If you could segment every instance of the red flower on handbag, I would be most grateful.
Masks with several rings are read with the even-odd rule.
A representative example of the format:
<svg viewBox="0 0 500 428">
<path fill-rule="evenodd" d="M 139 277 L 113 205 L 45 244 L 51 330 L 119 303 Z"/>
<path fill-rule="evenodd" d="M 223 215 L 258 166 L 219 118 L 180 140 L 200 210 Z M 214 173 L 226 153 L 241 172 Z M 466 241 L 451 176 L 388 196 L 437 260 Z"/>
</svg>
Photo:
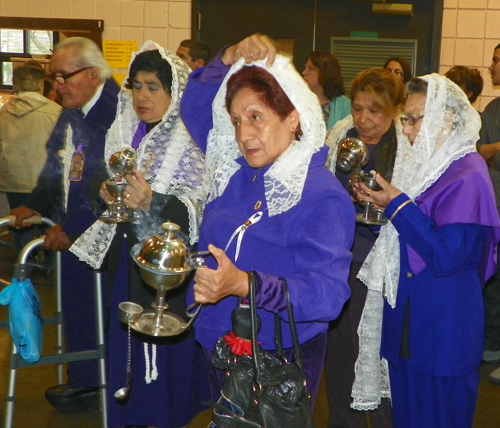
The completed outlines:
<svg viewBox="0 0 500 428">
<path fill-rule="evenodd" d="M 237 336 L 231 331 L 228 335 L 223 336 L 225 340 L 227 346 L 229 347 L 232 354 L 240 357 L 246 355 L 250 357 L 253 355 L 252 348 L 252 344 L 251 340 L 241 338 Z"/>
</svg>

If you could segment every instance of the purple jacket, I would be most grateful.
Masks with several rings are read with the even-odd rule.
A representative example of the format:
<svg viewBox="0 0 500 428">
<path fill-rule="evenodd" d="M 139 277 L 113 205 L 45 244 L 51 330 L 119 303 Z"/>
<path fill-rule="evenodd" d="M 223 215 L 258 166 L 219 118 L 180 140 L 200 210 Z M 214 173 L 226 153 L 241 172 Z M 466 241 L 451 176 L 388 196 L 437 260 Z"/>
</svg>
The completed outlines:
<svg viewBox="0 0 500 428">
<path fill-rule="evenodd" d="M 394 309 L 385 303 L 381 355 L 391 361 L 395 361 L 404 353 L 408 359 L 408 366 L 413 370 L 435 376 L 465 376 L 480 364 L 484 337 L 484 310 L 482 298 L 482 286 L 496 268 L 496 246 L 500 237 L 500 226 L 492 187 L 484 160 L 476 153 L 471 153 L 453 162 L 443 175 L 428 189 L 416 198 L 416 204 L 408 203 L 394 217 L 392 222 L 399 234 L 401 267 L 397 301 Z M 402 193 L 386 207 L 385 214 L 390 218 L 409 197 Z M 405 348 L 401 347 L 403 337 L 407 338 Z"/>
<path fill-rule="evenodd" d="M 296 319 L 300 342 L 304 343 L 320 333 L 326 331 L 329 321 L 337 317 L 350 294 L 347 280 L 352 256 L 349 250 L 353 241 L 355 218 L 353 205 L 348 194 L 333 175 L 324 166 L 328 148 L 324 148 L 313 156 L 300 203 L 284 213 L 270 218 L 267 212 L 263 175 L 269 167 L 258 170 L 250 167 L 242 157 L 238 161 L 241 167 L 232 177 L 223 195 L 206 205 L 200 233 L 199 251 L 207 250 L 208 243 L 224 249 L 234 231 L 258 211 L 253 209 L 259 200 L 262 204 L 259 209 L 263 214 L 261 220 L 247 229 L 242 239 L 238 260 L 234 264 L 243 271 L 254 270 L 258 272 L 257 297 L 258 312 L 263 324 L 259 337 L 264 349 L 274 349 L 274 328 L 273 313 L 279 313 L 283 319 L 287 320 L 281 284 L 278 279 L 282 277 L 287 280 Z M 211 104 L 223 78 L 229 69 L 217 58 L 208 66 L 192 73 L 181 103 L 181 115 L 188 130 L 201 148 L 205 149 L 207 133 L 212 126 Z M 231 296 L 214 305 L 208 305 L 203 308 L 195 323 L 196 339 L 206 348 L 211 350 L 220 336 L 231 329 L 231 313 L 237 304 L 237 298 Z M 229 258 L 234 262 L 237 239 L 236 237 L 226 251 Z M 288 332 L 284 328 L 284 347 L 291 347 L 291 342 Z M 215 260 L 208 259 L 208 266 L 215 269 Z M 192 290 L 189 297 L 192 302 Z"/>
</svg>

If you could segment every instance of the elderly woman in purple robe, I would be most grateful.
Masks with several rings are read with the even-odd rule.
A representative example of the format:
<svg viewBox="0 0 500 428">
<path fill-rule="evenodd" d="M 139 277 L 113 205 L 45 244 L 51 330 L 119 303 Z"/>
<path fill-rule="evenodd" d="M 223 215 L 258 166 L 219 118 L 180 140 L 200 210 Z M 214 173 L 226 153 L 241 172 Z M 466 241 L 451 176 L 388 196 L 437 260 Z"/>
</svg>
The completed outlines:
<svg viewBox="0 0 500 428">
<path fill-rule="evenodd" d="M 496 269 L 496 246 L 500 238 L 500 226 L 491 182 L 484 162 L 475 149 L 481 122 L 479 116 L 461 89 L 449 79 L 435 74 L 409 80 L 407 85 L 408 97 L 401 120 L 404 135 L 399 138 L 393 178 L 390 184 L 378 174 L 376 179 L 383 190 L 373 191 L 360 183 L 355 186 L 356 196 L 385 210 L 389 223 L 382 227 L 379 237 L 357 276 L 369 287 L 360 327 L 360 348 L 353 391 L 353 407 L 360 410 L 376 409 L 381 396 L 391 397 L 394 428 L 430 427 L 457 428 L 472 428 L 479 378 L 478 367 L 481 362 L 484 333 L 484 310 L 482 300 L 482 286 Z"/>
<path fill-rule="evenodd" d="M 113 393 L 124 386 L 127 367 L 127 327 L 119 321 L 118 304 L 124 301 L 131 301 L 148 308 L 155 299 L 156 291 L 140 279 L 139 270 L 129 255 L 133 245 L 161 232 L 162 223 L 168 221 L 177 223 L 190 245 L 197 243 L 199 223 L 205 199 L 201 184 L 204 168 L 204 157 L 186 130 L 179 116 L 179 104 L 190 70 L 180 58 L 153 42 L 146 42 L 139 52 L 132 57 L 128 75 L 119 94 L 117 116 L 106 136 L 105 159 L 129 145 L 137 151 L 137 170 L 132 176 L 126 176 L 125 204 L 136 212 L 136 221 L 132 224 L 113 224 L 97 221 L 70 248 L 80 259 L 99 269 L 107 255 L 110 315 L 106 340 L 108 364 L 108 427 L 135 427 L 182 428 L 202 409 L 201 401 L 206 399 L 207 385 L 201 350 L 190 333 L 171 337 L 155 337 L 133 332 L 131 340 L 132 383 L 127 399 L 117 399 Z M 169 311 L 185 318 L 187 285 L 169 293 Z M 104 182 L 101 186 L 101 197 L 107 201 L 110 197 Z"/>
<path fill-rule="evenodd" d="M 186 126 L 197 143 L 206 150 L 207 172 L 206 183 L 209 196 L 200 231 L 199 250 L 210 250 L 214 258 L 208 260 L 207 267 L 196 271 L 193 289 L 194 300 L 206 304 L 195 323 L 195 337 L 201 343 L 209 369 L 212 399 L 216 401 L 220 397 L 225 373 L 211 368 L 212 351 L 219 337 L 231 329 L 231 313 L 237 305 L 238 297 L 245 297 L 249 291 L 247 271 L 255 271 L 257 311 L 263 323 L 259 336 L 263 349 L 274 351 L 274 313 L 287 320 L 284 293 L 279 277 L 286 278 L 295 314 L 298 334 L 303 353 L 308 390 L 314 397 L 318 388 L 326 346 L 326 333 L 329 321 L 337 317 L 349 294 L 347 279 L 352 256 L 350 252 L 354 230 L 354 210 L 348 194 L 331 172 L 324 167 L 328 148 L 324 147 L 325 127 L 318 100 L 287 58 L 276 54 L 274 46 L 264 36 L 254 35 L 236 45 L 223 49 L 206 67 L 192 72 L 181 106 L 181 113 Z M 289 356 L 292 345 L 289 331 L 284 327 L 284 344 Z"/>
</svg>

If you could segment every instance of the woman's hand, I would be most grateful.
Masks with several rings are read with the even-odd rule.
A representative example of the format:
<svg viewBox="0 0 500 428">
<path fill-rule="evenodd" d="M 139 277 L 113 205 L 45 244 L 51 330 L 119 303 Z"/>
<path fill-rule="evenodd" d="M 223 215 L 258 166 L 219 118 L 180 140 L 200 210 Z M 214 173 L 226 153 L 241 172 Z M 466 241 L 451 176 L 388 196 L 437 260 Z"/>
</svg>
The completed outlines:
<svg viewBox="0 0 500 428">
<path fill-rule="evenodd" d="M 108 180 L 106 181 L 101 183 L 100 190 L 99 192 L 101 197 L 104 201 L 108 205 L 112 203 L 114 199 L 109 192 L 107 188 L 107 184 L 110 183 L 112 183 L 112 181 Z"/>
<path fill-rule="evenodd" d="M 264 60 L 267 56 L 267 67 L 270 67 L 274 63 L 276 56 L 276 48 L 272 41 L 266 36 L 258 33 L 246 38 L 237 44 L 227 48 L 221 58 L 222 62 L 226 65 L 231 65 L 238 61 L 242 57 L 244 58 L 246 63 L 249 64 L 257 60 Z"/>
<path fill-rule="evenodd" d="M 218 263 L 218 268 L 214 270 L 206 267 L 198 268 L 195 275 L 194 296 L 196 302 L 204 304 L 209 303 L 213 304 L 229 296 L 245 297 L 249 293 L 248 282 L 248 277 L 246 273 L 236 268 L 229 258 L 226 255 L 222 249 L 217 248 L 209 244 L 208 249 Z"/>
<path fill-rule="evenodd" d="M 382 189 L 379 191 L 374 191 L 370 189 L 363 183 L 358 181 L 354 184 L 353 188 L 357 198 L 362 201 L 375 204 L 373 205 L 378 209 L 384 209 L 391 201 L 393 199 L 402 193 L 400 190 L 393 186 L 378 173 L 376 173 L 375 179 Z"/>
<path fill-rule="evenodd" d="M 128 184 L 126 187 L 124 194 L 125 205 L 133 210 L 139 210 L 149 211 L 151 204 L 153 192 L 144 178 L 143 174 L 135 170 L 133 175 L 126 175 L 125 178 Z"/>
</svg>

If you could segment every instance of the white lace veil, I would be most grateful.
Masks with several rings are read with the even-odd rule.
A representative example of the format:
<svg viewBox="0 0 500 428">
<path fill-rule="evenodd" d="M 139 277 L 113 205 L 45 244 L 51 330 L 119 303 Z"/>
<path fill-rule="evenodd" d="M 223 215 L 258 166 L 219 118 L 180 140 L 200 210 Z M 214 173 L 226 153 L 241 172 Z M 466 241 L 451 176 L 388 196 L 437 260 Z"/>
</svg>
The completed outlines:
<svg viewBox="0 0 500 428">
<path fill-rule="evenodd" d="M 152 190 L 161 194 L 175 195 L 186 205 L 189 214 L 190 234 L 190 242 L 195 243 L 198 238 L 198 231 L 205 199 L 202 189 L 202 179 L 204 172 L 204 162 L 203 155 L 192 140 L 181 119 L 179 112 L 180 100 L 186 84 L 190 70 L 180 58 L 151 41 L 147 41 L 137 53 L 133 53 L 129 68 L 138 53 L 158 49 L 162 57 L 170 64 L 172 72 L 171 103 L 161 122 L 144 137 L 137 151 L 137 170 L 143 173 Z M 119 93 L 116 117 L 106 136 L 105 159 L 109 159 L 110 155 L 119 151 L 124 147 L 130 146 L 140 121 L 133 108 L 131 91 L 125 87 L 125 80 Z M 116 230 L 116 225 L 108 224 L 98 220 L 73 244 L 70 250 L 82 260 L 95 268 L 100 267 Z M 145 236 L 157 233 L 157 230 L 142 231 Z"/>
<path fill-rule="evenodd" d="M 299 141 L 294 141 L 284 153 L 277 159 L 264 176 L 266 200 L 270 217 L 285 212 L 297 204 L 300 200 L 309 165 L 312 155 L 322 147 L 326 130 L 317 96 L 311 92 L 302 77 L 290 63 L 289 59 L 278 54 L 276 60 L 271 67 L 267 69 L 265 60 L 255 61 L 252 65 L 264 68 L 276 79 L 300 115 L 300 123 L 303 134 Z M 241 167 L 234 161 L 241 156 L 235 138 L 235 130 L 225 106 L 225 100 L 227 81 L 232 75 L 246 65 L 242 58 L 231 67 L 213 102 L 213 120 L 214 126 L 208 137 L 206 159 L 205 191 L 209 193 L 209 201 L 213 200 L 222 195 L 231 177 Z"/>
<path fill-rule="evenodd" d="M 398 146 L 393 175 L 392 185 L 407 194 L 413 201 L 437 181 L 451 163 L 476 150 L 475 143 L 477 139 L 481 123 L 479 115 L 469 102 L 463 91 L 454 83 L 445 77 L 436 74 L 420 77 L 428 83 L 426 103 L 420 131 L 413 145 L 403 136 L 398 136 Z M 358 274 L 358 278 L 367 285 L 368 293 L 363 313 L 358 330 L 360 349 L 355 368 L 356 377 L 352 394 L 354 400 L 351 407 L 358 410 L 373 410 L 379 405 L 381 397 L 390 397 L 387 365 L 387 361 L 380 359 L 380 347 L 383 305 L 383 296 L 393 308 L 396 303 L 400 264 L 400 251 L 397 231 L 390 222 L 382 228 L 379 236 Z"/>
</svg>

